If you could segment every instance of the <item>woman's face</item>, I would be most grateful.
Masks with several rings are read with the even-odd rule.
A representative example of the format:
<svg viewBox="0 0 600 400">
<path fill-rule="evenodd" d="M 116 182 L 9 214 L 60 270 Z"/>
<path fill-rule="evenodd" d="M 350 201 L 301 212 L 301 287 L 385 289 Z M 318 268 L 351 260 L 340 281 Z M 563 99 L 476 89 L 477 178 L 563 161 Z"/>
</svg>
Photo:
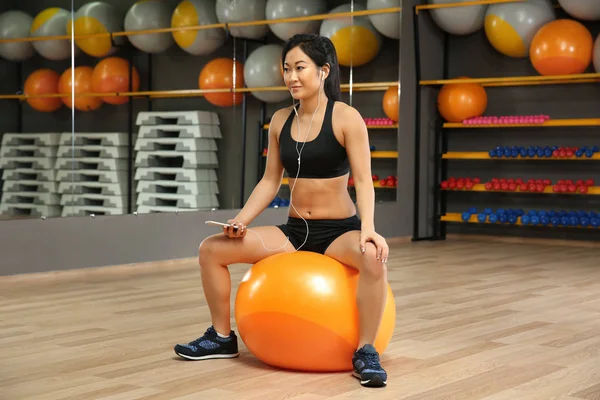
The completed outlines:
<svg viewBox="0 0 600 400">
<path fill-rule="evenodd" d="M 298 100 L 305 99 L 318 93 L 321 85 L 321 75 L 322 71 L 299 47 L 295 47 L 287 53 L 284 63 L 283 68 L 284 81 L 294 99 Z"/>
</svg>

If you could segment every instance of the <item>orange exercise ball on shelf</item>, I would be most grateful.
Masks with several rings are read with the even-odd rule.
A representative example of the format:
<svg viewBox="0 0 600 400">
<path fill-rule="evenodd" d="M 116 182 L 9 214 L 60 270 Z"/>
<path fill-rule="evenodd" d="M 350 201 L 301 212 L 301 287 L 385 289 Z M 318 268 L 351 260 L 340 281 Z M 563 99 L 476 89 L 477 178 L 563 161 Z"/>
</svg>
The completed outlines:
<svg viewBox="0 0 600 400">
<path fill-rule="evenodd" d="M 443 118 L 449 122 L 459 122 L 474 117 L 481 116 L 485 111 L 487 107 L 487 93 L 481 84 L 477 83 L 450 83 L 442 86 L 437 99 L 438 109 Z M 466 79 L 466 77 L 461 77 L 457 79 Z"/>
<path fill-rule="evenodd" d="M 230 58 L 215 58 L 209 62 L 203 67 L 199 76 L 199 87 L 201 90 L 210 89 L 228 89 L 237 88 L 244 88 L 243 65 L 238 61 L 235 62 L 235 83 L 233 78 L 234 68 L 234 60 Z M 228 107 L 241 104 L 244 94 L 240 92 L 216 92 L 214 93 L 205 93 L 204 96 L 211 104 L 222 107 Z"/>
<path fill-rule="evenodd" d="M 530 60 L 536 71 L 542 75 L 566 75 L 583 73 L 591 63 L 593 52 L 593 38 L 590 32 L 584 25 L 577 21 L 568 19 L 559 19 L 546 24 L 539 29 L 533 38 L 530 48 Z"/>
<path fill-rule="evenodd" d="M 130 62 L 120 57 L 109 57 L 100 61 L 93 70 L 92 79 L 92 91 L 99 93 L 105 93 L 126 92 L 130 91 Z M 107 96 L 101 98 L 104 102 L 115 105 L 126 104 L 129 100 L 129 96 Z M 132 91 L 138 91 L 140 84 L 139 73 L 135 67 L 133 67 L 132 74 Z"/>
<path fill-rule="evenodd" d="M 50 94 L 55 94 L 59 93 L 59 83 L 60 75 L 56 72 L 46 68 L 36 70 L 28 76 L 24 84 L 24 94 L 27 96 L 31 95 Z M 46 97 L 42 98 L 27 98 L 26 100 L 29 105 L 34 109 L 41 112 L 54 112 L 63 106 L 63 103 L 60 97 Z"/>
<path fill-rule="evenodd" d="M 359 344 L 359 323 L 356 296 L 358 281 L 358 270 L 319 253 L 300 251 L 269 256 L 253 265 L 242 279 L 235 300 L 235 318 L 240 337 L 251 353 L 265 364 L 290 370 L 330 372 L 352 370 L 352 357 Z M 396 305 L 391 287 L 387 285 L 384 312 L 374 344 L 380 354 L 386 350 L 395 329 L 396 315 Z"/>
<path fill-rule="evenodd" d="M 390 119 L 395 122 L 399 122 L 399 105 L 398 86 L 390 86 L 385 92 L 383 98 L 382 105 L 385 115 Z"/>
<path fill-rule="evenodd" d="M 92 67 L 86 66 L 80 66 L 75 68 L 74 73 L 74 84 L 72 83 L 71 74 L 71 68 L 67 69 L 61 76 L 59 82 L 59 93 L 68 95 L 61 98 L 65 105 L 70 108 L 74 107 L 80 111 L 92 111 L 102 107 L 103 101 L 100 97 L 92 96 L 77 96 L 77 94 L 92 93 L 92 77 L 93 71 Z M 74 102 L 71 94 L 72 87 L 74 87 L 75 97 Z"/>
</svg>

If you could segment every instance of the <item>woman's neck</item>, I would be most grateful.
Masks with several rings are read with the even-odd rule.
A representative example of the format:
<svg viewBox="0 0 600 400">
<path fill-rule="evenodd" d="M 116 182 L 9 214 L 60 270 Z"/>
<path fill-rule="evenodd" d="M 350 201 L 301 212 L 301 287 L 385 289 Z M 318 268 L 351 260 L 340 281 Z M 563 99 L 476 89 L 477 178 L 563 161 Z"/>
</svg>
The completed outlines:
<svg viewBox="0 0 600 400">
<path fill-rule="evenodd" d="M 301 114 L 310 115 L 315 112 L 317 108 L 321 106 L 327 102 L 327 97 L 324 93 L 320 91 L 319 94 L 313 96 L 300 102 L 299 113 Z"/>
</svg>

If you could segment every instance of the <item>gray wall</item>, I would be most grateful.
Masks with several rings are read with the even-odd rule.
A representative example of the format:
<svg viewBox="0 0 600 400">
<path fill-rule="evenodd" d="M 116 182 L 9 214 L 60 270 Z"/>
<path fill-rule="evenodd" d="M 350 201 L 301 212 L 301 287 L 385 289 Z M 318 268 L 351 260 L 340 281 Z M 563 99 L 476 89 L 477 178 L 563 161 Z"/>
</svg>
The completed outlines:
<svg viewBox="0 0 600 400">
<path fill-rule="evenodd" d="M 568 118 L 597 118 L 600 93 L 596 84 L 568 84 L 564 85 L 498 87 L 486 88 L 488 99 L 486 115 L 547 114 L 555 119 Z M 540 128 L 538 129 L 447 129 L 448 151 L 487 151 L 497 146 L 581 146 L 600 145 L 597 127 Z M 500 54 L 490 45 L 483 30 L 468 36 L 449 36 L 447 60 L 448 78 L 467 76 L 471 78 L 538 75 L 528 59 L 511 59 Z M 484 181 L 494 177 L 548 179 L 554 182 L 560 179 L 595 179 L 596 183 L 600 182 L 600 171 L 594 162 L 548 161 L 448 160 L 448 176 L 479 177 Z M 447 211 L 459 213 L 473 207 L 482 210 L 487 207 L 495 209 L 504 208 L 571 210 L 599 211 L 599 200 L 594 196 L 543 195 L 529 194 L 504 194 L 480 192 L 447 192 Z M 432 202 L 435 183 L 433 176 L 434 125 L 440 120 L 434 102 L 440 87 L 422 87 L 421 137 L 423 145 L 421 169 L 420 236 L 432 235 L 431 225 L 435 217 Z M 551 237 L 578 239 L 598 239 L 597 231 L 583 229 L 515 227 L 495 225 L 463 224 L 447 224 L 448 233 L 469 233 L 503 235 Z M 432 21 L 428 12 L 422 12 L 420 18 L 422 79 L 443 79 L 444 36 Z M 589 28 L 595 40 L 600 31 L 600 23 L 579 21 Z M 403 119 L 407 121 L 413 113 L 406 112 L 407 104 L 403 102 Z M 557 18 L 572 18 L 557 8 Z M 403 68 L 403 85 L 406 91 L 408 79 Z M 409 46 L 409 40 L 404 36 L 403 46 Z M 404 1 L 405 12 L 408 4 L 418 3 Z M 587 72 L 595 72 L 592 65 Z"/>
<path fill-rule="evenodd" d="M 174 214 L 161 214 L 59 218 L 0 221 L 0 275 L 4 275 L 171 259 L 196 255 L 198 245 L 204 237 L 215 232 L 214 228 L 204 226 L 206 219 L 226 220 L 236 214 L 240 206 L 242 117 L 241 106 L 231 109 L 216 108 L 200 97 L 183 99 L 161 99 L 151 102 L 154 110 L 202 109 L 217 111 L 222 123 L 223 139 L 219 141 L 219 179 L 222 210 L 211 212 L 189 212 Z M 176 47 L 150 60 L 145 54 L 134 53 L 134 61 L 141 77 L 142 89 L 163 90 L 195 88 L 201 67 L 212 58 L 232 55 L 233 38 L 215 53 L 205 57 L 192 57 Z M 375 218 L 378 231 L 387 238 L 411 236 L 411 209 L 408 202 L 411 197 L 411 187 L 402 182 L 398 191 L 379 192 Z M 402 124 L 398 131 L 374 131 L 371 142 L 380 149 L 399 149 L 399 160 L 373 160 L 373 172 L 381 175 L 396 174 L 400 177 L 412 177 L 412 151 L 399 143 L 413 135 Z M 353 82 L 378 81 L 396 81 L 399 74 L 399 42 L 385 38 L 384 47 L 376 59 L 368 65 L 353 70 Z M 105 106 L 93 113 L 76 113 L 75 131 L 128 131 L 128 106 Z M 246 153 L 245 184 L 245 198 L 249 195 L 258 179 L 257 165 L 259 154 L 257 130 L 260 117 L 260 102 L 249 96 L 247 116 L 248 147 Z M 46 115 L 35 112 L 23 104 L 22 132 L 71 131 L 70 109 L 64 108 L 58 113 Z M 384 117 L 380 102 L 383 92 L 354 92 L 352 103 L 365 117 Z M 18 130 L 17 102 L 1 101 L 0 106 L 1 132 Z M 51 6 L 70 7 L 67 0 L 25 0 L 18 3 L 19 8 L 34 15 L 44 8 Z M 70 67 L 70 62 L 49 62 L 37 56 L 23 65 L 23 79 L 34 69 L 45 66 L 60 71 Z M 267 209 L 252 225 L 282 223 L 286 217 L 287 209 Z M 0 60 L 0 71 L 18 77 L 15 65 Z M 16 92 L 18 85 L 13 81 L 5 78 L 2 93 Z M 76 60 L 77 65 L 93 65 L 98 61 L 82 54 Z M 134 114 L 149 107 L 148 100 L 134 100 Z M 133 1 L 126 2 L 111 0 L 124 14 Z M 275 110 L 292 103 L 269 104 L 266 114 L 268 118 Z M 242 57 L 242 41 L 235 42 L 238 58 Z M 342 68 L 343 82 L 348 82 L 349 68 Z M 152 65 L 152 81 L 148 82 L 149 65 Z M 344 1 L 330 1 L 330 9 Z M 123 50 L 115 55 L 128 57 L 127 51 Z M 75 2 L 76 9 L 86 2 L 81 0 Z M 261 44 L 249 43 L 249 51 Z M 401 101 L 407 97 L 403 92 Z M 345 100 L 351 101 L 346 93 Z"/>
</svg>

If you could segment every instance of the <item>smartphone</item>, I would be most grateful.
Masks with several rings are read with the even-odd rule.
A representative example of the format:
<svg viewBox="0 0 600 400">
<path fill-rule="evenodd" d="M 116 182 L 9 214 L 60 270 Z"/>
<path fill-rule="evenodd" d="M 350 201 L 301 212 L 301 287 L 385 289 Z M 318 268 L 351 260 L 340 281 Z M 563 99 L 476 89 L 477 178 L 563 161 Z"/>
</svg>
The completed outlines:
<svg viewBox="0 0 600 400">
<path fill-rule="evenodd" d="M 205 224 L 210 225 L 222 227 L 229 228 L 230 226 L 229 224 L 225 223 L 223 223 L 215 221 L 205 221 Z"/>
</svg>

